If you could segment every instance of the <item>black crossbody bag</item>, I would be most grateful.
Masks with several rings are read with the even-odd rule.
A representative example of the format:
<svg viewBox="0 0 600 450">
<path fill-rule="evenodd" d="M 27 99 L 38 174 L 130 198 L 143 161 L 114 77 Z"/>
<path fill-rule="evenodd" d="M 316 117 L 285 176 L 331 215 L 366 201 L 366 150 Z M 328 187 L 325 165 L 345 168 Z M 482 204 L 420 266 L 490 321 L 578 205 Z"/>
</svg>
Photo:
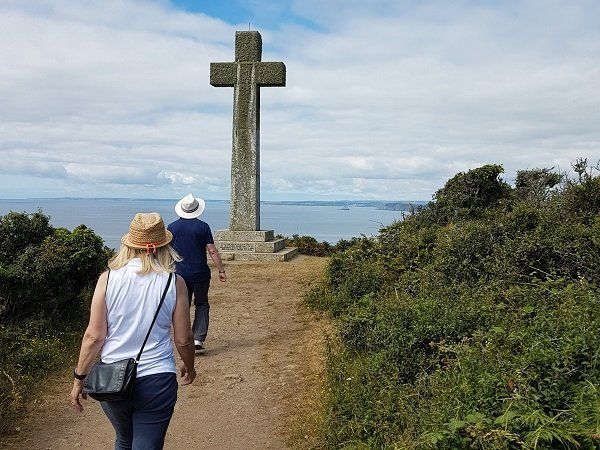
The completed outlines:
<svg viewBox="0 0 600 450">
<path fill-rule="evenodd" d="M 108 363 L 99 362 L 93 365 L 86 379 L 82 392 L 99 401 L 113 401 L 124 400 L 131 394 L 136 376 L 138 364 L 145 346 L 163 303 L 173 276 L 170 272 L 168 280 L 152 322 L 144 340 L 140 350 L 136 357 Z"/>
</svg>

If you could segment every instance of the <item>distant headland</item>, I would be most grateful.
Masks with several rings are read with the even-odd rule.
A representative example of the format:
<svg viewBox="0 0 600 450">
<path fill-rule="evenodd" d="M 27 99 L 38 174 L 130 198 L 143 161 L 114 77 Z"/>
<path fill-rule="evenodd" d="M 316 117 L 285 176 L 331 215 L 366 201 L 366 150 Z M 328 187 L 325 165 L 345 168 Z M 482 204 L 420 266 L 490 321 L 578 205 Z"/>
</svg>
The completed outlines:
<svg viewBox="0 0 600 450">
<path fill-rule="evenodd" d="M 362 207 L 373 208 L 380 210 L 397 211 L 408 211 L 414 208 L 425 205 L 429 202 L 421 200 L 401 200 L 397 201 L 393 200 L 281 200 L 277 201 L 261 201 L 261 204 L 305 206 Z M 98 197 L 32 197 L 34 198 L 18 199 L 6 198 L 1 200 L 11 201 L 16 200 L 99 200 L 122 201 L 129 201 L 176 202 L 178 199 L 168 199 L 162 198 L 158 199 L 152 198 Z M 206 202 L 210 202 L 229 203 L 229 200 L 217 199 L 205 199 Z"/>
<path fill-rule="evenodd" d="M 402 211 L 407 211 L 413 208 L 426 205 L 427 201 L 391 201 L 369 200 L 334 200 L 330 201 L 264 201 L 260 203 L 282 205 L 312 206 L 361 207 L 369 207 L 381 210 Z"/>
</svg>

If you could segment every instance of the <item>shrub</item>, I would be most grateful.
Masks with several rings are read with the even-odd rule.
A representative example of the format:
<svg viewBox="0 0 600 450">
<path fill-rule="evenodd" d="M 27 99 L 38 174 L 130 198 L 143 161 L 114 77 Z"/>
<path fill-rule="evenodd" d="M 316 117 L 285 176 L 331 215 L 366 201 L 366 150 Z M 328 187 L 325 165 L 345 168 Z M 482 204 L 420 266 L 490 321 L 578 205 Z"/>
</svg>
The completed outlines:
<svg viewBox="0 0 600 450">
<path fill-rule="evenodd" d="M 568 180 L 564 194 L 565 198 L 564 206 L 567 208 L 567 211 L 580 217 L 589 222 L 594 220 L 600 212 L 600 176 L 597 175 L 600 170 L 600 166 L 589 167 L 586 159 L 580 159 L 572 166 L 578 175 L 578 180 Z"/>
<path fill-rule="evenodd" d="M 50 225 L 48 216 L 43 215 L 41 211 L 29 215 L 21 213 L 11 212 L 4 216 L 0 216 L 0 267 L 11 263 L 12 259 L 22 251 L 29 246 L 35 246 L 42 242 L 45 238 L 53 234 L 54 230 Z"/>
<path fill-rule="evenodd" d="M 48 217 L 39 212 L 32 214 L 10 213 L 0 219 L 0 433 L 7 431 L 31 389 L 38 381 L 72 357 L 72 349 L 80 337 L 95 282 L 106 264 L 111 251 L 104 246 L 102 239 L 91 230 L 82 225 L 71 231 L 62 228 L 56 229 L 51 226 Z"/>
<path fill-rule="evenodd" d="M 486 165 L 479 168 L 471 170 L 465 173 L 459 173 L 449 180 L 444 187 L 436 192 L 434 196 L 435 201 L 431 206 L 441 221 L 446 222 L 476 217 L 481 211 L 495 206 L 503 199 L 509 198 L 512 189 L 500 177 L 504 170 L 501 165 Z"/>
<path fill-rule="evenodd" d="M 553 168 L 543 168 L 545 169 L 522 170 L 517 172 L 515 183 L 515 192 L 518 197 L 525 200 L 542 201 L 547 199 L 552 189 L 560 183 L 563 179 L 563 175 L 553 172 Z"/>
<path fill-rule="evenodd" d="M 328 352 L 328 445 L 333 448 L 531 449 L 600 448 L 600 255 L 600 177 L 586 165 L 579 164 L 580 174 L 574 181 L 543 168 L 519 172 L 514 190 L 500 179 L 501 166 L 486 166 L 453 177 L 437 194 L 432 203 L 384 229 L 377 238 L 359 241 L 330 258 L 326 282 L 307 295 L 310 305 L 329 311 L 336 320 L 337 339 Z"/>
<path fill-rule="evenodd" d="M 333 252 L 333 246 L 326 241 L 318 242 L 314 237 L 308 236 L 299 236 L 298 234 L 294 234 L 291 238 L 289 237 L 277 236 L 285 239 L 286 246 L 293 247 L 297 247 L 300 254 L 311 256 L 330 256 Z"/>
<path fill-rule="evenodd" d="M 95 281 L 105 265 L 110 252 L 104 247 L 103 240 L 83 225 L 70 232 L 64 229 L 58 229 L 38 243 L 28 245 L 12 255 L 10 264 L 4 264 L 0 273 L 0 317 L 4 323 L 20 323 L 32 319 L 43 319 L 50 323 L 54 329 L 82 316 L 86 304 L 80 301 L 79 295 L 81 291 Z"/>
<path fill-rule="evenodd" d="M 313 236 L 302 236 L 295 234 L 290 237 L 286 237 L 282 235 L 275 236 L 280 239 L 285 239 L 286 246 L 291 247 L 297 247 L 300 254 L 311 256 L 316 256 L 323 257 L 330 256 L 336 253 L 342 252 L 352 247 L 366 237 L 354 237 L 349 240 L 341 239 L 334 245 L 333 245 L 326 241 L 319 242 Z"/>
</svg>

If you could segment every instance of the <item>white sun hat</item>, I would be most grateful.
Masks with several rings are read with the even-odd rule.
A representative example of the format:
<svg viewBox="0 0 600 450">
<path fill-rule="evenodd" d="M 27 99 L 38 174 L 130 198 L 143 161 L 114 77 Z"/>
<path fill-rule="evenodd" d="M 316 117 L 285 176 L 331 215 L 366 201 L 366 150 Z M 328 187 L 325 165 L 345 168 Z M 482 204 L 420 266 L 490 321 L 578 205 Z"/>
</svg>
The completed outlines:
<svg viewBox="0 0 600 450">
<path fill-rule="evenodd" d="M 193 219 L 199 217 L 203 212 L 205 208 L 205 201 L 200 198 L 196 198 L 190 193 L 177 202 L 175 206 L 175 211 L 178 216 L 185 219 Z"/>
</svg>

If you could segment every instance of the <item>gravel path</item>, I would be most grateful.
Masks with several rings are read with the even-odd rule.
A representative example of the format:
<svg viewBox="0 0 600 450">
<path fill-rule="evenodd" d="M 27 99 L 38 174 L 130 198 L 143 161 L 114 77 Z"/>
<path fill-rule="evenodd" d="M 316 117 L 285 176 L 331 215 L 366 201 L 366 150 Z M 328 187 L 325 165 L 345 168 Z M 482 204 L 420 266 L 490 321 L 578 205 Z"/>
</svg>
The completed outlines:
<svg viewBox="0 0 600 450">
<path fill-rule="evenodd" d="M 287 449 L 293 440 L 294 447 L 307 447 L 301 440 L 313 438 L 298 428 L 298 423 L 311 418 L 315 402 L 313 392 L 320 385 L 323 348 L 323 324 L 301 306 L 302 296 L 310 284 L 322 275 L 326 262 L 323 258 L 300 257 L 290 262 L 273 264 L 227 262 L 228 283 L 221 283 L 213 279 L 210 295 L 211 309 L 211 322 L 206 351 L 196 357 L 198 377 L 193 385 L 180 388 L 179 398 L 166 440 L 166 449 Z M 0 448 L 54 449 L 108 449 L 114 446 L 114 432 L 96 401 L 86 401 L 83 415 L 70 410 L 67 398 L 71 383 L 70 369 L 46 384 L 48 394 L 31 404 L 29 417 Z"/>
</svg>

